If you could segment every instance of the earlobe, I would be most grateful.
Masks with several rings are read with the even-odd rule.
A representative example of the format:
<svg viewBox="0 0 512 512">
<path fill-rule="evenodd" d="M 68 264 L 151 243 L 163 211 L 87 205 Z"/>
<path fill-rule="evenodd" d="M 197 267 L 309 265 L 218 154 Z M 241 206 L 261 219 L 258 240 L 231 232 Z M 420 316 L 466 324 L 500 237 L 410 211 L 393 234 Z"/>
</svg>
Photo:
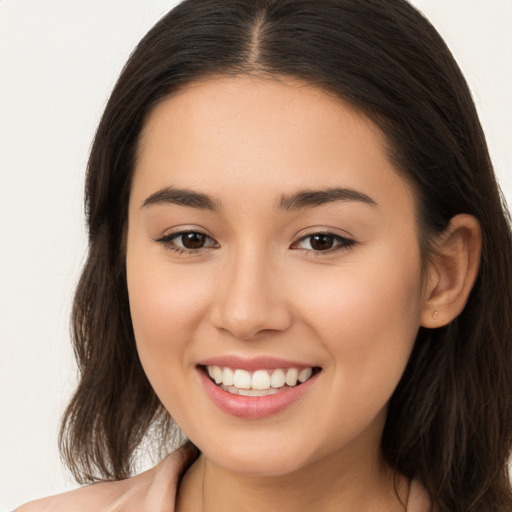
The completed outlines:
<svg viewBox="0 0 512 512">
<path fill-rule="evenodd" d="M 446 230 L 439 236 L 429 266 L 425 296 L 421 318 L 421 326 L 429 328 L 437 328 L 448 324 L 463 311 L 478 274 L 481 252 L 481 229 L 478 220 L 473 216 L 466 214 L 461 214 L 452 218 Z"/>
</svg>

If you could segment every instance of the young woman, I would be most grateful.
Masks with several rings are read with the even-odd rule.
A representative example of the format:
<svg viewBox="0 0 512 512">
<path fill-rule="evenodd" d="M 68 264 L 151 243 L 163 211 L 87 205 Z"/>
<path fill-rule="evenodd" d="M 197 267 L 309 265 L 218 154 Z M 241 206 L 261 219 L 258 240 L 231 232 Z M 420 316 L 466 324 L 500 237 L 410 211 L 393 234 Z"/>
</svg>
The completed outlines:
<svg viewBox="0 0 512 512">
<path fill-rule="evenodd" d="M 89 231 L 89 254 L 75 298 L 73 337 L 82 379 L 65 415 L 61 435 L 62 452 L 79 483 L 106 481 L 25 505 L 20 511 L 60 510 L 219 511 L 511 511 L 512 502 L 507 470 L 511 436 L 511 230 L 470 93 L 452 56 L 433 27 L 404 0 L 185 0 L 163 18 L 137 46 L 115 87 L 100 124 L 90 156 L 86 196 Z M 148 472 L 131 478 L 131 467 L 136 449 L 148 434 L 163 453 L 175 446 L 182 432 L 190 440 Z"/>
</svg>

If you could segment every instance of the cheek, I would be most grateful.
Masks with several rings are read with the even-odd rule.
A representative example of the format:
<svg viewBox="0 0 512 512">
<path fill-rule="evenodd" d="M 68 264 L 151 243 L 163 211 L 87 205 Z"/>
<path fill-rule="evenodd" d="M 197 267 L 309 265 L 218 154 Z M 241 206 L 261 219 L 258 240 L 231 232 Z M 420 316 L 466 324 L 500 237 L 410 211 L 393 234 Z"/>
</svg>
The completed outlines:
<svg viewBox="0 0 512 512">
<path fill-rule="evenodd" d="M 185 279 L 181 272 L 170 273 L 168 268 L 159 269 L 158 265 L 137 265 L 127 268 L 131 315 L 138 354 L 145 373 L 156 395 L 178 425 L 188 425 L 191 417 L 195 419 L 194 404 L 201 398 L 195 395 L 198 391 L 191 380 L 194 373 L 189 370 L 195 365 L 190 353 L 193 334 L 199 327 L 205 315 L 203 306 L 205 291 L 198 280 Z M 203 420 L 196 419 L 195 424 Z"/>
<path fill-rule="evenodd" d="M 338 276 L 328 273 L 319 281 L 318 274 L 308 279 L 306 274 L 303 284 L 309 293 L 301 295 L 303 316 L 322 342 L 331 357 L 331 364 L 336 367 L 341 389 L 347 389 L 347 381 L 360 386 L 362 390 L 378 392 L 379 386 L 391 393 L 401 376 L 409 357 L 420 324 L 421 304 L 421 269 L 419 257 L 412 250 L 412 256 L 398 257 L 394 251 L 389 251 L 389 257 L 384 253 L 378 262 L 359 260 L 357 265 L 340 267 Z"/>
<path fill-rule="evenodd" d="M 132 319 L 137 340 L 145 343 L 163 343 L 169 345 L 171 334 L 174 333 L 176 338 L 181 337 L 176 335 L 182 333 L 185 328 L 200 321 L 202 314 L 202 306 L 204 302 L 205 290 L 197 279 L 186 279 L 177 272 L 171 272 L 163 267 L 161 272 L 156 267 L 149 268 L 140 266 L 128 270 L 128 286 Z"/>
<path fill-rule="evenodd" d="M 327 426 L 326 438 L 334 443 L 345 442 L 377 421 L 382 428 L 386 406 L 402 375 L 409 358 L 418 330 L 421 305 L 421 276 L 419 264 L 402 260 L 395 265 L 391 259 L 378 264 L 339 268 L 339 279 L 332 275 L 319 280 L 318 274 L 302 282 L 310 292 L 301 294 L 302 319 L 307 323 L 309 331 L 320 341 L 326 354 L 325 375 L 330 375 L 329 393 L 322 394 L 316 405 L 316 421 Z"/>
<path fill-rule="evenodd" d="M 209 292 L 204 285 L 204 279 L 197 273 L 186 272 L 179 266 L 172 266 L 160 256 L 156 259 L 132 246 L 127 259 L 127 280 L 131 315 L 137 348 L 142 365 L 150 382 L 162 401 L 167 405 L 175 398 L 171 391 L 182 385 L 184 369 L 192 363 L 188 352 L 193 334 L 205 319 L 205 301 Z"/>
<path fill-rule="evenodd" d="M 420 301 L 418 285 L 419 279 L 409 280 L 399 273 L 390 273 L 386 275 L 367 271 L 363 273 L 356 273 L 343 276 L 338 283 L 327 283 L 321 290 L 315 290 L 310 298 L 310 309 L 321 322 L 327 339 L 339 339 L 340 346 L 349 350 L 360 350 L 366 346 L 373 346 L 379 341 L 387 338 L 391 345 L 408 333 L 416 330 L 419 323 Z M 351 336 L 341 336 L 344 332 Z M 396 333 L 398 337 L 389 335 Z"/>
</svg>

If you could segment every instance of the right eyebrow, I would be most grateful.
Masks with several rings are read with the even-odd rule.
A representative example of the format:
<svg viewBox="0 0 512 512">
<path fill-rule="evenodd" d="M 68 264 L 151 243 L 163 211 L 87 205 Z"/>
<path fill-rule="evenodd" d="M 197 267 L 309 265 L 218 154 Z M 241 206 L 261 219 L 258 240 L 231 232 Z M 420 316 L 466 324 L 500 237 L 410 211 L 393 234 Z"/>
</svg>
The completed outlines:
<svg viewBox="0 0 512 512">
<path fill-rule="evenodd" d="M 317 190 L 303 190 L 289 196 L 282 196 L 279 205 L 281 209 L 288 211 L 292 211 L 301 209 L 318 207 L 328 203 L 335 202 L 354 201 L 376 207 L 377 203 L 370 197 L 362 192 L 349 188 L 333 187 L 335 188 L 329 188 Z"/>
<path fill-rule="evenodd" d="M 185 189 L 181 189 L 172 187 L 165 187 L 148 196 L 142 203 L 142 208 L 154 205 L 165 204 L 173 204 L 217 212 L 221 209 L 221 205 L 219 201 L 203 193 L 193 191 Z"/>
</svg>

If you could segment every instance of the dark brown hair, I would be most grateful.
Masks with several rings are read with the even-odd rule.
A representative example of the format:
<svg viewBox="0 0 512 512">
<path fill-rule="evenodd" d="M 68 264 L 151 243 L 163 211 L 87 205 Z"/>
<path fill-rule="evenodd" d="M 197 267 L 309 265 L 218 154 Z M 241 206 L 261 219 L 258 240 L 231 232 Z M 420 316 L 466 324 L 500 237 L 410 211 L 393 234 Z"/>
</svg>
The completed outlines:
<svg viewBox="0 0 512 512">
<path fill-rule="evenodd" d="M 507 465 L 512 435 L 512 361 L 511 340 L 512 284 L 510 223 L 492 169 L 486 143 L 468 87 L 448 48 L 431 24 L 404 0 L 185 0 L 166 15 L 140 42 L 122 72 L 103 115 L 91 150 L 86 183 L 86 207 L 89 230 L 89 253 L 74 299 L 73 338 L 81 380 L 63 418 L 60 441 L 62 455 L 79 482 L 125 478 L 131 474 L 134 452 L 151 428 L 164 448 L 174 424 L 153 391 L 139 362 L 130 318 L 125 271 L 123 234 L 127 219 L 127 206 L 138 140 L 147 114 L 168 95 L 193 81 L 212 75 L 252 74 L 268 78 L 295 77 L 336 94 L 373 120 L 387 136 L 395 165 L 414 186 L 417 195 L 422 249 L 428 256 L 430 236 L 441 233 L 455 214 L 468 213 L 480 220 L 483 236 L 482 260 L 478 277 L 463 313 L 446 327 L 430 330 L 421 327 L 407 368 L 391 399 L 382 441 L 382 454 L 389 465 L 406 476 L 422 480 L 438 512 L 512 511 L 512 502 Z"/>
</svg>

